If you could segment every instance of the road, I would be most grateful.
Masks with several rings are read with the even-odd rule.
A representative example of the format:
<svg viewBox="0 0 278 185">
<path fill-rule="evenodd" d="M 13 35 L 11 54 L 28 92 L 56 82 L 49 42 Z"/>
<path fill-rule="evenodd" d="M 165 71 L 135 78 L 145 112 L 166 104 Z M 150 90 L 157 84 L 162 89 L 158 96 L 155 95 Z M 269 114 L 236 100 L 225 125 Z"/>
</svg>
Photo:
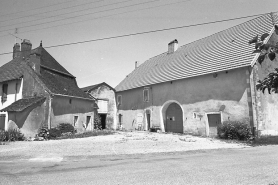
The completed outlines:
<svg viewBox="0 0 278 185">
<path fill-rule="evenodd" d="M 0 160 L 0 184 L 37 184 L 101 184 L 117 184 L 121 185 L 128 184 L 206 184 L 257 184 L 261 185 L 278 184 L 278 145 L 274 146 L 266 146 L 236 149 L 204 150 L 184 152 L 167 153 L 126 155 L 102 156 L 81 156 L 67 157 L 62 159 L 58 158 L 52 158 L 21 160 Z"/>
</svg>

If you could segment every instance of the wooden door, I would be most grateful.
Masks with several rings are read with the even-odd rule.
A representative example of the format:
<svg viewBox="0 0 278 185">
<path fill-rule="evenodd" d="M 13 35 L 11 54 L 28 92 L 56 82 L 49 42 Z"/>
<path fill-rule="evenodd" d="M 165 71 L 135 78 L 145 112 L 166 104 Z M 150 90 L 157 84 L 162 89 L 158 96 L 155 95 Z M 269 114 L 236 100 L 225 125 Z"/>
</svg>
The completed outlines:
<svg viewBox="0 0 278 185">
<path fill-rule="evenodd" d="M 217 134 L 217 125 L 220 124 L 221 124 L 221 115 L 219 114 L 208 114 L 207 117 L 208 115 L 209 131 L 209 136 L 216 136 Z"/>
<path fill-rule="evenodd" d="M 171 103 L 173 104 L 170 104 L 166 111 L 166 132 L 183 133 L 183 119 L 182 110 L 180 106 L 176 103 Z"/>
<path fill-rule="evenodd" d="M 5 128 L 5 116 L 7 115 L 3 114 L 0 114 L 0 130 L 4 130 Z"/>
</svg>

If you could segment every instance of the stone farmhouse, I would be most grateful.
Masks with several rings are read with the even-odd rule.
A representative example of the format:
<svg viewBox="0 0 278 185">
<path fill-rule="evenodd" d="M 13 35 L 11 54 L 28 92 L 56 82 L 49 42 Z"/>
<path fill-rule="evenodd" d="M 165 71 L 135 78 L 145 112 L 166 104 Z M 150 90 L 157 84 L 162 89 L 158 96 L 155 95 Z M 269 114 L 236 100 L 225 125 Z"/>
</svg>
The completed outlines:
<svg viewBox="0 0 278 185">
<path fill-rule="evenodd" d="M 19 128 L 26 137 L 34 137 L 38 132 L 41 127 L 46 127 L 51 128 L 56 126 L 61 123 L 70 123 L 74 125 L 79 132 L 87 130 L 93 129 L 93 125 L 94 115 L 97 110 L 97 106 L 94 99 L 90 97 L 80 89 L 78 87 L 75 77 L 71 74 L 52 57 L 41 45 L 33 50 L 32 45 L 29 40 L 24 39 L 20 46 L 18 43 L 13 46 L 13 59 L 9 62 L 0 67 L 0 117 L 0 128 L 5 130 Z"/>
<path fill-rule="evenodd" d="M 260 134 L 278 134 L 278 98 L 277 94 L 270 94 L 257 91 L 255 86 L 258 80 L 263 78 L 278 65 L 277 57 L 273 62 L 268 59 L 261 65 L 256 61 L 260 53 L 252 53 L 254 50 L 254 45 L 249 45 L 248 41 L 255 36 L 267 33 L 271 35 L 263 42 L 276 44 L 278 37 L 274 30 L 274 25 L 278 23 L 278 16 L 272 13 L 263 15 L 238 25 L 185 45 L 178 47 L 178 41 L 174 40 L 168 44 L 168 51 L 158 55 L 146 61 L 134 70 L 123 80 L 116 86 L 117 112 L 117 116 L 118 124 L 127 130 L 132 129 L 139 129 L 148 130 L 151 128 L 159 128 L 164 132 L 187 133 L 197 134 L 207 136 L 214 136 L 217 132 L 216 127 L 224 121 L 236 121 L 247 122 L 256 131 Z"/>
<path fill-rule="evenodd" d="M 115 93 L 115 89 L 111 87 L 111 86 L 104 82 L 101 83 L 81 88 L 84 92 L 96 99 L 96 102 L 98 106 L 98 114 L 101 120 L 102 128 L 103 129 L 116 129 L 116 106 Z"/>
</svg>

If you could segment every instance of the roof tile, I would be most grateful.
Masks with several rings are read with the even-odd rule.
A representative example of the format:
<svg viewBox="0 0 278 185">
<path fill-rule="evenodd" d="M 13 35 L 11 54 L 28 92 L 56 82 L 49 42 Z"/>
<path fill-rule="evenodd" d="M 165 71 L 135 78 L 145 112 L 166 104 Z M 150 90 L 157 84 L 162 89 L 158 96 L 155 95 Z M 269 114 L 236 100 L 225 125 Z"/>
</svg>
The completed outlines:
<svg viewBox="0 0 278 185">
<path fill-rule="evenodd" d="M 278 22 L 276 13 L 273 18 L 269 13 L 251 20 L 212 35 L 185 45 L 181 46 L 174 53 L 170 54 L 166 52 L 152 58 L 146 61 L 132 72 L 121 82 L 115 87 L 116 91 L 122 91 L 126 90 L 174 80 L 182 79 L 227 70 L 238 68 L 250 65 L 255 54 L 251 54 L 255 47 L 252 45 L 248 45 L 248 39 L 253 37 L 258 34 L 269 33 L 273 27 L 273 21 Z"/>
</svg>

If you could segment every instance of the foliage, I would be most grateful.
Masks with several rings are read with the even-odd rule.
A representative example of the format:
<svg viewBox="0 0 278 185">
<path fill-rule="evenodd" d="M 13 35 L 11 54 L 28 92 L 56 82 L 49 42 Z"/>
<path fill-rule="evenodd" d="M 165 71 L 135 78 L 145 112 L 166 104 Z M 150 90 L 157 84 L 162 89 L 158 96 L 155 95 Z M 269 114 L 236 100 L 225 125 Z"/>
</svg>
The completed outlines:
<svg viewBox="0 0 278 185">
<path fill-rule="evenodd" d="M 217 126 L 217 130 L 218 136 L 222 139 L 228 139 L 233 140 L 231 139 L 243 140 L 247 140 L 251 138 L 252 137 L 251 128 L 248 124 L 237 121 L 226 121 L 222 123 L 224 124 L 220 124 Z"/>
<path fill-rule="evenodd" d="M 39 137 L 43 137 L 45 139 L 49 139 L 49 132 L 48 128 L 41 128 L 38 134 Z"/>
<path fill-rule="evenodd" d="M 12 129 L 7 131 L 1 130 L 0 131 L 0 141 L 24 141 L 25 139 L 24 135 L 21 133 L 19 129 Z"/>
<path fill-rule="evenodd" d="M 60 128 L 55 127 L 57 128 L 53 128 L 49 129 L 49 139 L 54 139 L 60 137 L 62 133 L 61 132 L 59 129 Z"/>
<path fill-rule="evenodd" d="M 277 93 L 278 93 L 278 67 L 277 69 L 276 67 L 275 72 L 273 72 L 269 73 L 267 77 L 263 80 L 259 80 L 257 85 L 256 86 L 257 90 L 259 90 L 263 92 L 264 93 L 267 88 L 269 94 L 271 94 L 271 91 Z"/>
<path fill-rule="evenodd" d="M 58 138 L 61 139 L 68 139 L 83 138 L 95 136 L 106 135 L 111 135 L 115 133 L 113 130 L 104 129 L 102 130 L 95 130 L 82 133 L 77 133 L 69 135 L 64 135 Z"/>
<path fill-rule="evenodd" d="M 75 131 L 75 129 L 73 125 L 69 123 L 63 123 L 59 124 L 57 128 L 62 132 L 60 133 L 69 133 L 67 132 L 74 133 Z"/>
<path fill-rule="evenodd" d="M 94 120 L 94 129 L 99 130 L 103 129 L 102 128 L 101 119 L 99 115 L 95 115 Z"/>
<path fill-rule="evenodd" d="M 276 58 L 276 54 L 278 53 L 278 42 L 274 45 L 269 44 L 264 42 L 270 35 L 267 33 L 265 33 L 261 35 L 260 40 L 258 35 L 257 35 L 249 41 L 249 44 L 255 44 L 255 51 L 254 49 L 253 53 L 260 53 L 260 55 L 257 60 L 258 63 L 261 64 L 265 61 L 266 58 L 269 58 L 271 62 L 272 61 Z M 276 68 L 274 72 L 269 73 L 266 78 L 261 81 L 262 80 L 259 80 L 257 86 L 256 84 L 256 88 L 264 93 L 266 88 L 268 90 L 269 94 L 272 92 L 278 93 L 278 68 Z M 275 32 L 277 36 L 278 34 L 278 27 L 276 24 L 275 26 Z"/>
</svg>

